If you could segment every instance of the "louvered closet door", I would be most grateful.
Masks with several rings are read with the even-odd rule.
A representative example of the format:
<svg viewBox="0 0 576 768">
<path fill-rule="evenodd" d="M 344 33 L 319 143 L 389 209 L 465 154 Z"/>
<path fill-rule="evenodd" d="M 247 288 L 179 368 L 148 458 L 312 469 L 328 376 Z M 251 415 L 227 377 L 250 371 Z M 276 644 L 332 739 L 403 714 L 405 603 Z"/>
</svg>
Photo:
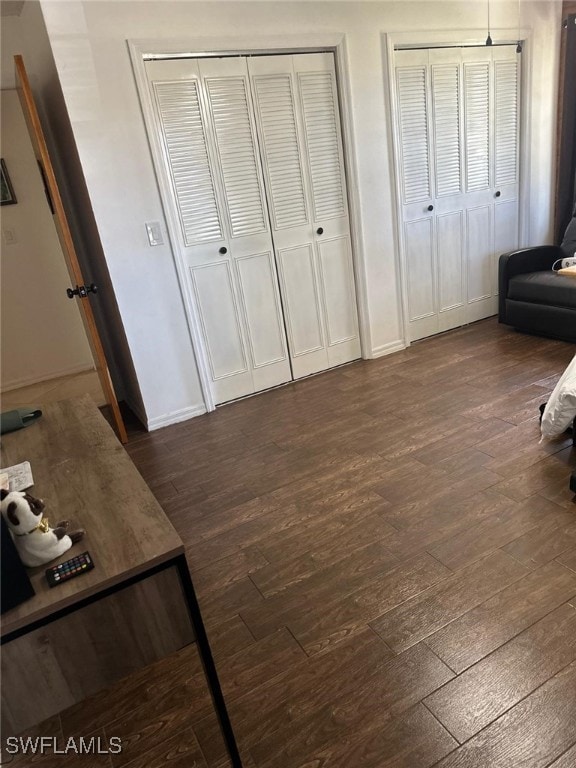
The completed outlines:
<svg viewBox="0 0 576 768">
<path fill-rule="evenodd" d="M 410 339 L 416 340 L 461 324 L 464 305 L 462 267 L 463 227 L 460 197 L 462 187 L 459 114 L 459 66 L 450 51 L 437 51 L 432 66 L 428 50 L 398 51 L 396 57 L 396 87 L 398 112 L 403 228 L 407 305 Z"/>
<path fill-rule="evenodd" d="M 334 64 L 332 54 L 306 54 L 291 56 L 252 57 L 248 60 L 273 236 L 276 252 L 289 346 L 294 377 L 298 378 L 360 357 L 360 348 L 347 201 Z"/>
<path fill-rule="evenodd" d="M 488 51 L 482 48 L 462 49 L 463 85 L 463 110 L 465 145 L 466 239 L 467 303 L 467 321 L 472 322 L 497 313 L 497 264 L 500 253 L 518 248 L 519 190 L 520 57 L 516 52 L 515 46 L 499 46 Z"/>
<path fill-rule="evenodd" d="M 187 261 L 189 276 L 205 344 L 216 404 L 239 397 L 291 380 L 291 376 L 268 213 L 253 119 L 250 90 L 245 58 L 151 61 L 146 64 L 165 160 L 164 172 L 171 191 L 171 210 L 180 247 Z"/>
<path fill-rule="evenodd" d="M 498 259 L 500 254 L 519 248 L 520 176 L 519 172 L 520 96 L 521 55 L 517 54 L 514 45 L 495 48 L 492 52 L 492 67 L 491 78 L 492 96 L 491 173 L 491 196 L 493 227 L 493 242 L 490 261 L 492 281 L 490 300 L 486 302 L 488 311 L 490 315 L 497 313 L 498 291 Z"/>
<path fill-rule="evenodd" d="M 518 157 L 519 59 L 513 46 L 495 48 L 437 49 L 396 52 L 396 91 L 398 110 L 398 150 L 403 211 L 402 225 L 409 332 L 412 341 L 497 313 L 497 258 L 499 253 L 516 247 L 518 240 Z"/>
</svg>

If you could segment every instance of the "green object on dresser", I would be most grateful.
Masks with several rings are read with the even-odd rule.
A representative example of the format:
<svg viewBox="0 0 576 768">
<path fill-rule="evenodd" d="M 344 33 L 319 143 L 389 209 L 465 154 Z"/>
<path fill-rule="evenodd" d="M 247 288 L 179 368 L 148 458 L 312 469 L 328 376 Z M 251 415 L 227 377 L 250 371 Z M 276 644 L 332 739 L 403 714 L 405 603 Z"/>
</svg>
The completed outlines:
<svg viewBox="0 0 576 768">
<path fill-rule="evenodd" d="M 42 411 L 37 408 L 30 407 L 16 409 L 4 412 L 0 414 L 0 435 L 18 430 L 30 425 L 39 419 L 42 415 Z"/>
</svg>

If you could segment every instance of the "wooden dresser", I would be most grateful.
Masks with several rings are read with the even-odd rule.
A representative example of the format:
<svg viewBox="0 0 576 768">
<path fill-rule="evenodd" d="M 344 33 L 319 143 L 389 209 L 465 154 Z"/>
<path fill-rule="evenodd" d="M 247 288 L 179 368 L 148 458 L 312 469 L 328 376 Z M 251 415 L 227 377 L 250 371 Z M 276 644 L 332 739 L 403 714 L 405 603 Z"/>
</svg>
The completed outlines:
<svg viewBox="0 0 576 768">
<path fill-rule="evenodd" d="M 53 524 L 66 518 L 72 522 L 71 529 L 85 528 L 85 538 L 50 566 L 83 551 L 89 551 L 96 565 L 92 571 L 50 590 L 42 567 L 29 570 L 36 595 L 2 616 L 2 735 L 19 733 L 132 672 L 196 640 L 233 766 L 241 765 L 186 562 L 183 543 L 111 429 L 89 396 L 47 405 L 42 418 L 32 426 L 2 437 L 1 466 L 9 466 L 27 460 L 31 463 L 34 485 L 29 491 L 46 502 L 45 514 Z"/>
</svg>

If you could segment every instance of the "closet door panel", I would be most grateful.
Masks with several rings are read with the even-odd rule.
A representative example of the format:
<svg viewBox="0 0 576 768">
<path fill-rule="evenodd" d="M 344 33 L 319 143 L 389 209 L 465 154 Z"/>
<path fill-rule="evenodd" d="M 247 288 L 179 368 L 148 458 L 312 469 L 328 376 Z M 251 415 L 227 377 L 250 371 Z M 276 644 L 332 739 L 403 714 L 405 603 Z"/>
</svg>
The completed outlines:
<svg viewBox="0 0 576 768">
<path fill-rule="evenodd" d="M 257 114 L 258 133 L 266 170 L 265 181 L 272 208 L 272 231 L 282 277 L 281 287 L 293 373 L 296 378 L 360 356 L 354 277 L 350 264 L 350 231 L 335 72 L 332 54 L 303 54 L 292 56 L 253 57 L 248 62 Z"/>
<path fill-rule="evenodd" d="M 222 179 L 230 232 L 232 239 L 269 231 L 259 166 L 248 99 L 247 81 L 245 77 L 206 77 L 204 81 L 214 131 L 216 148 Z"/>
<path fill-rule="evenodd" d="M 431 127 L 435 186 L 435 197 L 434 202 L 437 287 L 438 331 L 444 331 L 461 325 L 465 321 L 464 246 L 464 183 L 462 101 L 462 67 L 459 52 L 452 49 L 435 49 L 429 51 L 431 100 Z"/>
<path fill-rule="evenodd" d="M 469 304 L 488 299 L 492 296 L 492 250 L 491 238 L 486 238 L 486 233 L 492 232 L 491 209 L 490 205 L 486 205 L 467 210 L 467 263 L 468 273 L 467 278 L 468 300 Z"/>
<path fill-rule="evenodd" d="M 496 310 L 496 303 L 493 297 L 493 219 L 492 211 L 494 199 L 493 182 L 493 120 L 492 49 L 470 48 L 462 51 L 463 64 L 464 150 L 466 229 L 466 243 L 465 252 L 467 297 L 466 312 L 466 322 L 472 322 L 494 314 Z"/>
<path fill-rule="evenodd" d="M 215 402 L 219 403 L 291 380 L 290 364 L 286 352 L 283 323 L 278 320 L 279 300 L 275 262 L 268 257 L 273 248 L 254 121 L 249 80 L 245 59 L 189 59 L 147 62 L 146 66 L 155 103 L 165 160 L 164 170 L 170 183 L 172 194 L 166 205 L 176 212 L 180 223 L 177 240 L 190 276 L 194 308 L 187 307 L 194 323 L 198 323 L 202 334 Z M 249 273 L 253 286 L 245 283 Z M 240 267 L 237 260 L 247 259 Z"/>
<path fill-rule="evenodd" d="M 432 128 L 429 55 L 427 50 L 403 50 L 396 52 L 396 68 L 395 72 L 398 128 L 398 147 L 403 220 L 403 244 L 405 267 L 404 273 L 406 286 L 408 332 L 410 340 L 416 340 L 437 332 L 438 325 L 436 269 L 434 247 L 434 215 L 429 213 L 434 198 L 435 182 L 433 175 L 434 152 L 432 142 Z"/>
<path fill-rule="evenodd" d="M 439 331 L 445 331 L 460 326 L 466 322 L 465 309 L 466 289 L 464 279 L 463 259 L 464 247 L 464 215 L 462 210 L 445 214 L 439 214 L 436 218 L 436 239 L 438 274 L 438 291 Z"/>
<path fill-rule="evenodd" d="M 252 380 L 252 391 L 258 391 L 291 380 L 291 372 L 286 346 L 285 333 L 278 290 L 278 279 L 269 224 L 261 162 L 259 154 L 249 78 L 245 59 L 201 59 L 199 65 L 215 151 L 215 164 L 225 204 L 232 270 L 239 309 L 239 324 L 242 329 Z"/>
<path fill-rule="evenodd" d="M 493 295 L 498 294 L 498 259 L 500 254 L 517 249 L 519 245 L 519 143 L 520 89 L 520 58 L 517 53 L 505 48 L 494 50 L 494 177 L 495 181 L 494 230 Z"/>
<path fill-rule="evenodd" d="M 411 324 L 411 338 L 415 340 L 437 332 L 438 323 L 436 297 L 436 270 L 434 254 L 434 223 L 432 217 L 404 223 L 404 237 L 406 252 L 406 265 L 409 320 Z"/>
<path fill-rule="evenodd" d="M 282 314 L 276 279 L 273 253 L 270 251 L 266 253 L 240 257 L 235 261 L 239 278 L 241 304 L 246 317 L 249 344 L 254 367 L 258 368 L 286 360 L 287 356 L 284 334 Z"/>
<path fill-rule="evenodd" d="M 516 250 L 518 246 L 518 201 L 515 199 L 501 201 L 497 202 L 494 207 L 494 251 L 493 274 L 493 293 L 498 294 L 498 259 L 501 254 L 511 251 Z"/>
<path fill-rule="evenodd" d="M 292 228 L 307 224 L 309 220 L 304 184 L 300 144 L 296 119 L 293 80 L 290 73 L 267 74 L 257 75 L 252 77 L 263 157 L 274 229 L 279 230 Z"/>
<path fill-rule="evenodd" d="M 494 207 L 494 230 L 495 252 L 498 257 L 502 253 L 513 250 L 517 248 L 518 234 L 518 201 L 514 198 L 497 202 Z"/>
<path fill-rule="evenodd" d="M 519 74 L 520 67 L 518 54 L 507 50 L 502 50 L 494 53 L 494 118 L 495 131 L 494 142 L 495 186 L 500 188 L 506 185 L 517 185 L 519 178 L 518 170 L 519 162 L 519 117 L 520 113 Z"/>
<path fill-rule="evenodd" d="M 199 307 L 201 320 L 207 344 L 209 362 L 214 381 L 240 373 L 247 373 L 249 366 L 245 348 L 239 328 L 240 323 L 239 308 L 233 285 L 233 281 L 229 261 L 225 261 L 191 269 L 191 276 Z"/>
<path fill-rule="evenodd" d="M 456 195 L 462 193 L 462 175 L 460 103 L 460 66 L 458 62 L 452 63 L 439 63 L 431 65 L 431 83 L 434 145 L 435 181 L 436 197 Z"/>
<path fill-rule="evenodd" d="M 339 139 L 338 125 L 339 117 L 335 81 L 332 71 L 298 72 L 298 80 L 309 173 L 313 217 L 316 222 L 324 223 L 330 219 L 347 217 L 347 207 L 343 159 Z"/>
<path fill-rule="evenodd" d="M 353 271 L 350 244 L 348 238 L 336 238 L 321 242 L 318 247 L 319 253 L 319 272 L 322 291 L 322 297 L 327 319 L 326 327 L 328 350 L 329 356 L 331 347 L 348 342 L 358 342 L 357 320 L 355 300 L 353 292 Z M 359 354 L 359 348 L 355 351 Z"/>
<path fill-rule="evenodd" d="M 223 239 L 222 217 L 217 199 L 213 173 L 210 161 L 205 127 L 200 104 L 200 85 L 198 79 L 165 81 L 155 80 L 152 84 L 164 141 L 165 154 L 184 246 L 189 247 Z"/>
<path fill-rule="evenodd" d="M 465 291 L 463 282 L 462 256 L 464 245 L 464 226 L 462 210 L 452 213 L 439 215 L 436 222 L 437 230 L 437 243 L 439 278 L 439 310 L 444 311 L 462 306 L 464 302 Z"/>
<path fill-rule="evenodd" d="M 304 141 L 305 166 L 310 197 L 317 260 L 316 264 L 322 295 L 321 307 L 328 363 L 332 367 L 361 357 L 354 273 L 352 258 L 344 160 L 334 58 L 332 54 L 303 54 L 293 56 L 294 70 L 296 74 L 300 101 L 300 119 Z"/>
<path fill-rule="evenodd" d="M 396 82 L 399 128 L 399 141 L 402 195 L 403 203 L 408 204 L 429 199 L 432 195 L 432 178 L 430 157 L 428 95 L 428 53 L 421 51 L 396 51 Z"/>
<path fill-rule="evenodd" d="M 490 188 L 490 61 L 465 61 L 463 67 L 464 103 L 465 170 L 466 180 L 466 191 L 471 192 Z"/>
<path fill-rule="evenodd" d="M 320 310 L 320 297 L 312 246 L 305 245 L 298 247 L 283 249 L 278 252 L 282 293 L 284 300 L 285 319 L 295 375 L 298 368 L 299 375 L 306 375 L 311 372 L 310 367 L 320 362 L 322 368 L 327 368 L 328 364 Z"/>
</svg>

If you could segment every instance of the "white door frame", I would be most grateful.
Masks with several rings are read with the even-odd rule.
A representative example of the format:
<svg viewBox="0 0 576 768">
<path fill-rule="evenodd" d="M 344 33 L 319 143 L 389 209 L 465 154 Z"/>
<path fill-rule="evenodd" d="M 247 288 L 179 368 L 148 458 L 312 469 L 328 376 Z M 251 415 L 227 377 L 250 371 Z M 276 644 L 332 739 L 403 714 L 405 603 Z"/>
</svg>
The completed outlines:
<svg viewBox="0 0 576 768">
<path fill-rule="evenodd" d="M 329 52 L 334 54 L 340 108 L 354 272 L 358 313 L 358 320 L 362 357 L 366 359 L 372 357 L 372 343 L 368 299 L 368 283 L 361 225 L 358 177 L 351 109 L 349 62 L 345 34 L 321 34 L 231 38 L 207 38 L 135 40 L 127 41 L 164 213 L 169 237 L 182 294 L 189 331 L 197 363 L 206 411 L 214 411 L 216 406 L 210 380 L 207 352 L 202 334 L 198 308 L 188 278 L 184 255 L 180 249 L 177 234 L 178 223 L 174 206 L 167 204 L 172 198 L 172 192 L 166 177 L 160 170 L 165 164 L 164 151 L 159 138 L 145 68 L 145 60 L 150 58 L 179 57 L 212 57 L 225 55 L 282 54 Z"/>
<path fill-rule="evenodd" d="M 404 47 L 485 46 L 487 30 L 471 30 L 437 31 L 418 31 L 387 33 L 382 34 L 382 44 L 387 70 L 387 103 L 391 126 L 394 185 L 396 265 L 399 283 L 398 292 L 402 308 L 402 333 L 405 346 L 410 346 L 407 283 L 407 270 L 403 232 L 401 175 L 400 162 L 400 141 L 398 121 L 398 107 L 395 83 L 395 49 Z M 495 45 L 523 43 L 520 86 L 519 165 L 519 249 L 526 243 L 529 223 L 530 163 L 529 155 L 531 116 L 531 99 L 525 97 L 530 91 L 532 60 L 531 31 L 527 28 L 499 28 L 490 30 Z"/>
</svg>

